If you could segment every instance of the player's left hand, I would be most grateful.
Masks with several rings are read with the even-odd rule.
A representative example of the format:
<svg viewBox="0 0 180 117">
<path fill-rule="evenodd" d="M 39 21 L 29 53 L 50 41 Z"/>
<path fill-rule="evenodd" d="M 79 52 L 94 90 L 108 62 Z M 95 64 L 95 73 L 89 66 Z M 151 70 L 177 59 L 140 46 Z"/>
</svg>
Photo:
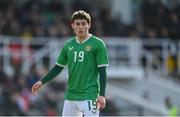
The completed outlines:
<svg viewBox="0 0 180 117">
<path fill-rule="evenodd" d="M 101 109 L 105 108 L 106 105 L 106 101 L 104 96 L 98 96 L 97 99 L 97 109 L 99 110 L 103 110 Z"/>
</svg>

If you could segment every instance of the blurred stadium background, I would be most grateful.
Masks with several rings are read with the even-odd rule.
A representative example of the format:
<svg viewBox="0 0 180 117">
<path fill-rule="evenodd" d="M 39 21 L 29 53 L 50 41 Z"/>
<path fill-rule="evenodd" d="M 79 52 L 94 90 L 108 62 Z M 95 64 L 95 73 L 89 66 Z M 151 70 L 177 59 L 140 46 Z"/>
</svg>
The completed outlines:
<svg viewBox="0 0 180 117">
<path fill-rule="evenodd" d="M 32 115 L 61 115 L 64 98 L 64 91 L 66 88 L 67 74 L 66 69 L 55 79 L 44 86 L 37 96 L 32 95 L 30 91 L 32 84 L 41 78 L 55 63 L 57 55 L 65 40 L 69 37 L 73 35 L 69 22 L 73 11 L 81 9 L 90 12 L 92 19 L 92 24 L 91 33 L 103 38 L 107 45 L 110 62 L 110 66 L 108 69 L 108 80 L 106 98 L 107 96 L 107 107 L 101 113 L 101 115 L 122 116 L 155 116 L 174 114 L 180 115 L 180 39 L 180 0 L 18 0 L 0 0 L 0 115 Z"/>
</svg>

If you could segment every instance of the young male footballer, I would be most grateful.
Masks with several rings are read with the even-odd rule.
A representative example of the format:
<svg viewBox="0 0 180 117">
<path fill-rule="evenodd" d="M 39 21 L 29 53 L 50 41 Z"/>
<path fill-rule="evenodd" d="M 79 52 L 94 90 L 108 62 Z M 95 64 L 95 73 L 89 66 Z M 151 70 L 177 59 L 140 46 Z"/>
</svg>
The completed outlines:
<svg viewBox="0 0 180 117">
<path fill-rule="evenodd" d="M 57 76 L 63 69 L 67 64 L 68 70 L 68 77 L 69 75 L 67 89 L 65 93 L 65 100 L 63 109 L 62 116 L 99 116 L 99 111 L 106 107 L 106 102 L 105 97 L 106 79 L 107 81 L 106 66 L 109 66 L 107 51 L 106 47 L 103 41 L 97 37 L 89 33 L 89 30 L 91 26 L 91 18 L 89 14 L 84 11 L 80 10 L 73 13 L 71 20 L 71 26 L 76 36 L 65 42 L 63 47 L 57 59 L 55 66 L 49 71 L 47 75 L 37 82 L 32 86 L 32 93 L 37 94 L 39 90 L 43 85 Z"/>
</svg>

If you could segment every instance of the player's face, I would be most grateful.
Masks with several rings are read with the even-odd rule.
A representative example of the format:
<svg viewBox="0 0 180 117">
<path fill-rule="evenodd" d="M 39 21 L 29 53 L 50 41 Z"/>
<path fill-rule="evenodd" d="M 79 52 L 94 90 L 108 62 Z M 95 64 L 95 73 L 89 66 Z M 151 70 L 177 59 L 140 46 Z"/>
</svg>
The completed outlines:
<svg viewBox="0 0 180 117">
<path fill-rule="evenodd" d="M 74 20 L 74 21 L 71 25 L 75 33 L 78 38 L 83 39 L 87 38 L 88 32 L 89 34 L 90 24 L 88 24 L 88 22 L 84 19 L 77 19 L 79 20 Z"/>
</svg>

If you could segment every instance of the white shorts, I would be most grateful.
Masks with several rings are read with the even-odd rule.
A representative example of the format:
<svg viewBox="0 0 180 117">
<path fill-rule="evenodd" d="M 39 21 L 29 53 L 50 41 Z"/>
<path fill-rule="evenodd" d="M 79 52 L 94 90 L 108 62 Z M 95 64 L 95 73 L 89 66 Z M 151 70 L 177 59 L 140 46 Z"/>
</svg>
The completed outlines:
<svg viewBox="0 0 180 117">
<path fill-rule="evenodd" d="M 89 100 L 81 101 L 75 101 L 65 100 L 63 109 L 62 116 L 96 116 L 98 117 L 99 115 L 99 110 L 97 110 L 96 101 Z"/>
</svg>

